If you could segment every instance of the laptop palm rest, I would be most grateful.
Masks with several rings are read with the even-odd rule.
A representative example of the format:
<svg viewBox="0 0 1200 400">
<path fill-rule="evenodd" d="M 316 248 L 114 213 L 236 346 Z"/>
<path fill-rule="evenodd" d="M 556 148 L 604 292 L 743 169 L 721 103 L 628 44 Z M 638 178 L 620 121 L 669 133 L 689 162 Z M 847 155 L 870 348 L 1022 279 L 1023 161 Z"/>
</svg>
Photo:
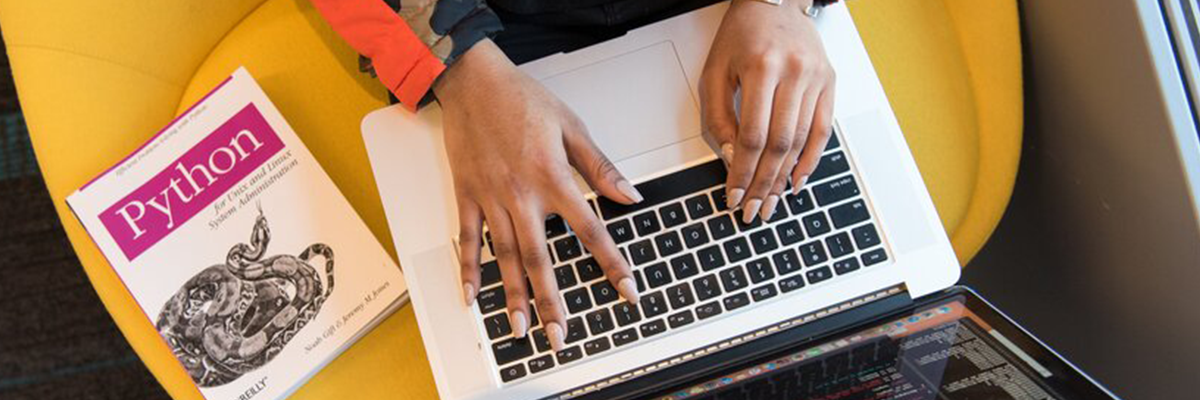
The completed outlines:
<svg viewBox="0 0 1200 400">
<path fill-rule="evenodd" d="M 617 163 L 699 136 L 701 131 L 698 104 L 692 93 L 674 45 L 669 40 L 595 62 L 542 79 L 543 84 L 577 113 L 587 126 L 593 139 L 613 162 Z"/>
</svg>

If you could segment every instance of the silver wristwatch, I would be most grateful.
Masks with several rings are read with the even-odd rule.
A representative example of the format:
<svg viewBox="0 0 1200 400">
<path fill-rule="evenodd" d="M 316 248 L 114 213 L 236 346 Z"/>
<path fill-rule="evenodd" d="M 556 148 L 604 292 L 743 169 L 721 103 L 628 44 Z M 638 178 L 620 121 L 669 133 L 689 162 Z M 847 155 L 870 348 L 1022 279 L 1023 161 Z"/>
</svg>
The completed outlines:
<svg viewBox="0 0 1200 400">
<path fill-rule="evenodd" d="M 820 8 L 813 4 L 807 5 L 803 11 L 807 16 L 814 18 L 818 16 L 820 11 Z M 758 0 L 758 1 L 778 6 L 782 4 L 784 0 Z"/>
</svg>

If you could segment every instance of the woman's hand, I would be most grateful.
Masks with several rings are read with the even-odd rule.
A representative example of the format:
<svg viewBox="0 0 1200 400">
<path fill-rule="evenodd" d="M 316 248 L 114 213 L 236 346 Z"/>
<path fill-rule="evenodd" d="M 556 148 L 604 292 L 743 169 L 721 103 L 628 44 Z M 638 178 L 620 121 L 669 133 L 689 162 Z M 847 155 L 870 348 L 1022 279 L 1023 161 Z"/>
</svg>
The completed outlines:
<svg viewBox="0 0 1200 400">
<path fill-rule="evenodd" d="M 480 287 L 481 221 L 486 220 L 501 273 L 513 334 L 523 338 L 531 324 L 526 274 L 533 287 L 537 310 L 552 346 L 558 351 L 564 347 L 566 311 L 561 301 L 546 240 L 545 219 L 550 212 L 562 216 L 604 271 L 610 282 L 625 299 L 636 304 L 637 293 L 630 269 L 601 220 L 596 216 L 575 184 L 571 171 L 578 171 L 593 189 L 612 200 L 627 204 L 641 201 L 641 196 L 594 144 L 581 120 L 538 82 L 517 70 L 490 40 L 477 43 L 441 76 L 434 88 L 442 107 L 445 144 L 452 168 L 459 211 L 461 277 L 467 304 L 472 303 Z"/>
<path fill-rule="evenodd" d="M 835 78 L 814 23 L 803 11 L 812 0 L 786 0 L 779 6 L 751 0 L 734 0 L 725 16 L 712 45 L 700 82 L 702 109 L 706 137 L 730 166 L 727 183 L 727 198 L 730 208 L 742 206 L 744 222 L 750 223 L 757 215 L 768 220 L 774 212 L 790 177 L 796 193 L 815 168 L 831 133 Z M 740 111 L 735 111 L 735 95 L 740 96 Z"/>
</svg>

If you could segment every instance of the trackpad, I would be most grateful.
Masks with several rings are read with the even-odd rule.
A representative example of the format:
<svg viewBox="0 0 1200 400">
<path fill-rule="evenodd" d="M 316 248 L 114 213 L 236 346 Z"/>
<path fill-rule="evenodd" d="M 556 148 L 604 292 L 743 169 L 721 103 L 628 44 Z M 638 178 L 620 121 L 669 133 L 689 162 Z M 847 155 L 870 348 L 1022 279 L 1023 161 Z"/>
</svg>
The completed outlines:
<svg viewBox="0 0 1200 400">
<path fill-rule="evenodd" d="M 586 124 L 593 138 L 612 161 L 619 162 L 647 152 L 699 136 L 701 131 L 697 104 L 690 91 L 687 79 L 672 42 L 665 41 L 657 44 L 591 63 L 585 66 L 545 78 L 543 83 L 577 113 Z"/>
</svg>

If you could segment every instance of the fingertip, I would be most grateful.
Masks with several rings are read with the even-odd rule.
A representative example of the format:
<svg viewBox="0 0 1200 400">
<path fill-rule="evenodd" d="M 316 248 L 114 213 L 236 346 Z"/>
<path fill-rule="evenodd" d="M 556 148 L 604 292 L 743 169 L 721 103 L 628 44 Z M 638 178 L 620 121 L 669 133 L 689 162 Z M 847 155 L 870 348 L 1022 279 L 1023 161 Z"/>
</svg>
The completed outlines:
<svg viewBox="0 0 1200 400">
<path fill-rule="evenodd" d="M 565 347 L 565 333 L 559 322 L 551 322 L 546 325 L 545 331 L 553 350 L 557 352 L 562 351 Z"/>
<path fill-rule="evenodd" d="M 473 305 L 475 299 L 477 295 L 476 290 L 474 286 L 471 282 L 464 282 L 463 285 L 463 289 L 465 305 L 469 307 L 469 306 Z"/>
<path fill-rule="evenodd" d="M 748 224 L 752 223 L 759 212 L 762 204 L 762 200 L 755 198 L 753 198 L 747 201 L 745 208 L 743 208 L 743 223 Z"/>
<path fill-rule="evenodd" d="M 634 204 L 644 201 L 644 198 L 640 192 L 626 179 L 620 179 L 617 184 L 616 187 L 619 192 L 628 199 L 628 201 Z"/>
<path fill-rule="evenodd" d="M 510 323 L 512 327 L 514 337 L 521 338 L 525 337 L 528 327 L 528 319 L 523 310 L 514 310 L 511 314 L 511 319 Z"/>
<path fill-rule="evenodd" d="M 726 200 L 727 202 L 727 208 L 732 209 L 738 207 L 741 203 L 745 194 L 745 190 L 740 188 L 735 188 L 728 191 Z"/>
<path fill-rule="evenodd" d="M 640 295 L 638 294 L 636 284 L 631 277 L 625 277 L 618 282 L 617 289 L 620 294 L 629 302 L 635 304 L 639 301 Z"/>
</svg>

